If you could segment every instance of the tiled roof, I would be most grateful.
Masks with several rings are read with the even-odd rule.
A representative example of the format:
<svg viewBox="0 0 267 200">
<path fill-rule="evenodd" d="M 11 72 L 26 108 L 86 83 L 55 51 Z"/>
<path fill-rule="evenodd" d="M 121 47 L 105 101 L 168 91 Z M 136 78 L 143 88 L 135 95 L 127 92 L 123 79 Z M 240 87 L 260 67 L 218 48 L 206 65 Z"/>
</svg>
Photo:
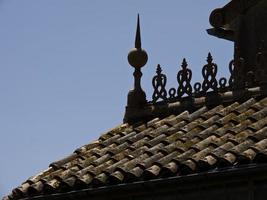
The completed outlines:
<svg viewBox="0 0 267 200">
<path fill-rule="evenodd" d="M 88 188 L 93 188 L 112 185 L 122 183 L 128 183 L 143 180 L 147 180 L 170 177 L 177 177 L 200 172 L 207 172 L 214 169 L 223 169 L 226 167 L 246 165 L 250 163 L 258 163 L 267 162 L 267 98 L 254 97 L 242 102 L 235 101 L 225 104 L 221 104 L 211 108 L 203 106 L 190 113 L 186 110 L 175 115 L 171 115 L 162 119 L 156 118 L 148 122 L 131 125 L 127 124 L 123 124 L 111 130 L 104 134 L 96 141 L 77 149 L 72 154 L 65 158 L 51 164 L 48 169 L 35 176 L 31 177 L 19 187 L 13 190 L 12 193 L 5 199 L 18 199 L 42 195 L 61 193 Z"/>
</svg>

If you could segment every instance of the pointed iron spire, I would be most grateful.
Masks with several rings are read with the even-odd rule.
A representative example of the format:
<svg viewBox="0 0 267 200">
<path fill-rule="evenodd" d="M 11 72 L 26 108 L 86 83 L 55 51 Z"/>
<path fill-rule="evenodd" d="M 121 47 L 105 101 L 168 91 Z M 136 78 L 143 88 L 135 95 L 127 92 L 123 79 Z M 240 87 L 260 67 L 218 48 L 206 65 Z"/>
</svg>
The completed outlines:
<svg viewBox="0 0 267 200">
<path fill-rule="evenodd" d="M 137 26 L 135 40 L 135 48 L 130 51 L 128 55 L 128 61 L 131 66 L 135 68 L 140 68 L 144 66 L 147 62 L 148 58 L 148 56 L 145 50 L 141 48 L 141 39 L 140 26 L 140 22 L 139 15 L 138 13 L 137 22 Z"/>
<path fill-rule="evenodd" d="M 207 61 L 210 65 L 211 64 L 213 60 L 213 58 L 210 52 L 208 54 Z"/>
<path fill-rule="evenodd" d="M 140 25 L 139 15 L 138 13 L 137 22 L 136 36 L 135 39 L 135 48 L 137 49 L 141 49 L 141 40 Z"/>
<path fill-rule="evenodd" d="M 128 122 L 127 123 L 140 120 L 142 117 L 135 114 L 143 110 L 147 103 L 146 96 L 146 95 L 141 86 L 141 79 L 142 75 L 141 68 L 144 67 L 148 60 L 148 56 L 145 50 L 141 48 L 141 43 L 140 24 L 139 15 L 138 13 L 137 21 L 137 25 L 135 41 L 135 48 L 132 49 L 128 54 L 128 61 L 131 66 L 134 67 L 134 86 L 133 90 L 130 90 L 128 94 L 126 110 L 124 118 L 124 122 Z"/>
</svg>

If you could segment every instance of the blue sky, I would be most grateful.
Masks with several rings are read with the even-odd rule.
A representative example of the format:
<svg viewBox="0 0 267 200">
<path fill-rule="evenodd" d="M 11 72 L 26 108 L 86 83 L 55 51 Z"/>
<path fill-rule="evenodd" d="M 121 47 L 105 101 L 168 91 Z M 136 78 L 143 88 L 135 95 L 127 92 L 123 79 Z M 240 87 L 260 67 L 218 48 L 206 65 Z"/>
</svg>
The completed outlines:
<svg viewBox="0 0 267 200">
<path fill-rule="evenodd" d="M 127 93 L 133 87 L 132 69 L 127 62 L 127 53 L 134 45 L 137 12 L 140 13 L 141 21 L 142 44 L 149 56 L 149 61 L 143 69 L 142 87 L 146 91 L 147 99 L 151 100 L 152 89 L 151 82 L 157 63 L 161 64 L 164 71 L 168 77 L 168 88 L 177 86 L 175 78 L 183 57 L 187 58 L 188 63 L 193 72 L 193 81 L 201 81 L 201 69 L 210 50 L 219 68 L 219 77 L 228 75 L 228 63 L 233 55 L 233 43 L 209 36 L 205 30 L 210 27 L 208 19 L 211 11 L 226 4 L 228 0 L 183 0 L 169 0 L 165 1 L 155 0 L 119 0 L 108 1 L 100 0 L 0 0 L 0 131 L 1 135 L 0 146 L 0 197 L 10 192 L 14 188 L 31 176 L 47 168 L 50 163 L 69 154 L 82 145 L 94 140 L 111 128 L 122 123 Z"/>
</svg>

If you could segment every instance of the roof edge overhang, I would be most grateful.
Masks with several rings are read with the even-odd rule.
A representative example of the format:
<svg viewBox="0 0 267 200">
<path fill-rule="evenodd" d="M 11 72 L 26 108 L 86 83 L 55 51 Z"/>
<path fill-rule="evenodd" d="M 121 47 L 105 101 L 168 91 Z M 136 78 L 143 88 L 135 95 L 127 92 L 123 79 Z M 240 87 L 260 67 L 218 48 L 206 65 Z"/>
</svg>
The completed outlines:
<svg viewBox="0 0 267 200">
<path fill-rule="evenodd" d="M 212 36 L 218 37 L 219 38 L 228 40 L 233 42 L 235 41 L 235 37 L 234 32 L 233 30 L 229 30 L 221 28 L 210 28 L 212 29 L 207 29 L 207 33 Z"/>
<path fill-rule="evenodd" d="M 241 181 L 258 180 L 266 180 L 267 178 L 266 169 L 267 171 L 267 164 L 251 164 L 237 167 L 225 168 L 223 169 L 189 175 L 178 177 L 164 178 L 147 181 L 143 181 L 131 183 L 121 184 L 97 188 L 91 188 L 85 189 L 64 193 L 60 193 L 48 195 L 39 196 L 28 198 L 20 199 L 23 200 L 50 200 L 71 199 L 75 200 L 80 199 L 84 199 L 90 197 L 91 199 L 105 197 L 109 196 L 109 195 L 121 197 L 132 195 L 137 195 L 148 194 L 151 192 L 155 193 L 155 191 L 161 192 L 174 190 L 181 189 L 186 189 L 192 187 L 192 184 L 196 185 L 196 187 L 199 187 L 215 183 L 220 184 L 224 184 L 231 183 L 237 180 Z"/>
</svg>

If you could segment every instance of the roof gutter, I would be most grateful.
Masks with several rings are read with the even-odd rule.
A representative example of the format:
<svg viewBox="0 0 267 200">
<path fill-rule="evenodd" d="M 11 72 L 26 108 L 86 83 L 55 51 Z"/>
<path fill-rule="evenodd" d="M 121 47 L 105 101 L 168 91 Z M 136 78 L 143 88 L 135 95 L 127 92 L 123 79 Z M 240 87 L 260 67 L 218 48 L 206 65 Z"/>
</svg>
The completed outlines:
<svg viewBox="0 0 267 200">
<path fill-rule="evenodd" d="M 267 170 L 267 164 L 252 164 L 248 165 L 236 167 L 226 168 L 219 170 L 215 170 L 208 172 L 199 173 L 190 175 L 173 177 L 169 178 L 163 178 L 147 181 L 141 181 L 139 182 L 122 184 L 97 188 L 91 188 L 74 191 L 70 192 L 39 196 L 21 199 L 24 200 L 49 200 L 72 199 L 82 199 L 88 197 L 92 199 L 95 197 L 107 196 L 112 195 L 118 196 L 127 195 L 127 196 L 139 193 L 144 194 L 151 192 L 155 192 L 156 187 L 158 192 L 158 190 L 184 188 L 192 186 L 192 182 L 195 185 L 202 185 L 209 184 L 213 182 L 231 182 L 235 180 L 246 180 L 259 177 L 262 178 L 267 178 L 267 175 L 264 176 Z"/>
</svg>

